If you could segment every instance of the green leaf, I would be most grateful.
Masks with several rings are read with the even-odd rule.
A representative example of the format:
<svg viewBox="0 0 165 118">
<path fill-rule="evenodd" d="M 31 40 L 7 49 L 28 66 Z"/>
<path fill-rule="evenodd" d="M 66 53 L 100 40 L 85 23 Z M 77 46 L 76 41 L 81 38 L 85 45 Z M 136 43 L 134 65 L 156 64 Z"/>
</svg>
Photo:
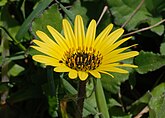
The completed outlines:
<svg viewBox="0 0 165 118">
<path fill-rule="evenodd" d="M 20 41 L 21 41 L 24 36 L 29 29 L 32 21 L 35 20 L 33 19 L 39 15 L 37 14 L 40 14 L 47 6 L 48 8 L 48 5 L 53 1 L 51 0 L 43 0 L 43 2 L 42 0 L 34 10 L 28 17 L 24 22 L 20 28 L 17 34 L 16 35 L 16 39 Z"/>
<path fill-rule="evenodd" d="M 9 32 L 12 37 L 16 37 L 15 36 L 20 26 L 17 24 L 19 24 L 17 20 L 16 21 L 15 17 L 11 17 L 13 16 L 11 15 L 9 7 L 10 7 L 7 3 L 2 9 L 1 20 L 3 21 L 3 25 L 5 29 L 6 28 L 8 32 Z M 12 40 L 10 38 L 7 39 Z"/>
<path fill-rule="evenodd" d="M 132 115 L 130 114 L 128 115 L 116 116 L 112 116 L 112 118 L 132 118 Z"/>
<path fill-rule="evenodd" d="M 155 8 L 155 5 L 160 5 L 165 3 L 161 0 L 159 2 L 155 0 L 146 0 L 141 7 L 136 13 L 125 27 L 128 31 L 132 30 L 136 30 L 135 29 L 139 24 L 144 23 L 148 23 L 150 26 L 160 21 L 161 18 L 162 20 L 162 17 L 160 13 L 160 10 L 164 9 L 161 7 L 158 11 L 156 6 Z M 141 1 L 142 0 L 136 0 L 136 2 L 132 0 L 108 0 L 108 3 L 110 7 L 111 12 L 115 19 L 115 22 L 116 24 L 122 26 L 120 25 L 124 24 L 134 11 L 137 7 Z M 161 35 L 163 33 L 164 29 L 163 25 L 160 25 L 152 29 L 150 29 L 159 35 Z"/>
<path fill-rule="evenodd" d="M 146 103 L 147 104 L 151 98 L 152 97 L 160 96 L 164 93 L 165 87 L 165 83 L 162 83 L 158 85 L 150 92 L 148 92 L 145 94 L 135 102 L 134 101 L 133 105 L 140 103 Z"/>
<path fill-rule="evenodd" d="M 145 4 L 147 9 L 153 16 L 157 16 L 161 14 L 161 11 L 162 13 L 165 9 L 163 8 L 165 8 L 165 4 L 164 0 L 145 0 Z"/>
<path fill-rule="evenodd" d="M 164 66 L 165 64 L 165 57 L 164 55 L 156 54 L 151 52 L 147 52 L 141 51 L 139 55 L 135 58 L 135 64 L 139 67 L 136 69 L 138 73 L 143 74 L 147 73 L 147 72 L 156 70 Z"/>
<path fill-rule="evenodd" d="M 105 89 L 108 91 L 110 91 L 110 92 L 115 94 L 119 92 L 121 83 L 127 80 L 129 76 L 129 74 L 124 74 L 114 73 L 110 73 L 113 74 L 114 78 L 111 77 L 111 76 L 104 74 L 102 74 L 102 76 L 101 81 L 104 88 Z"/>
<path fill-rule="evenodd" d="M 61 0 L 62 3 L 70 3 L 70 0 Z"/>
<path fill-rule="evenodd" d="M 165 110 L 165 95 L 160 96 L 152 97 L 149 103 L 149 109 L 150 107 L 149 113 L 149 117 L 152 118 L 163 118 L 165 115 L 164 108 Z"/>
<path fill-rule="evenodd" d="M 132 0 L 131 1 L 129 0 L 108 0 L 108 3 L 113 16 L 115 17 L 115 22 L 117 25 L 121 25 L 124 24 L 124 23 L 130 16 L 139 4 L 142 1 L 140 0 L 136 0 L 136 2 Z M 147 11 L 147 10 L 144 5 L 140 8 L 140 9 L 133 17 L 126 26 L 125 26 L 128 31 L 135 29 L 135 28 L 140 22 L 144 21 L 150 16 L 152 15 Z"/>
<path fill-rule="evenodd" d="M 165 86 L 165 82 L 164 82 L 160 84 L 155 87 L 151 92 L 153 97 L 160 96 L 163 94 L 164 94 Z"/>
<path fill-rule="evenodd" d="M 151 29 L 151 31 L 152 31 L 158 34 L 158 35 L 162 35 L 164 32 L 164 25 L 162 24 L 160 25 L 158 25 L 158 26 Z M 161 17 L 153 18 L 155 17 L 151 18 L 150 23 L 148 24 L 153 25 L 154 25 L 163 19 Z"/>
<path fill-rule="evenodd" d="M 95 93 L 94 89 L 95 89 L 93 81 L 93 78 L 89 79 L 91 80 L 86 84 L 86 96 L 87 96 L 85 100 L 85 102 L 89 103 L 93 108 L 97 108 L 96 101 Z M 83 117 L 88 117 L 86 116 L 91 115 L 91 112 L 85 109 L 83 111 Z"/>
<path fill-rule="evenodd" d="M 95 97 L 96 95 L 97 106 L 99 110 L 99 112 L 101 112 L 102 116 L 101 114 L 101 118 L 110 118 L 108 111 L 108 109 L 105 97 L 103 89 L 102 84 L 100 79 L 95 79 L 94 77 L 94 83 L 96 86 L 96 90 Z"/>
<path fill-rule="evenodd" d="M 129 76 L 129 74 L 125 74 L 115 73 L 111 73 L 114 77 L 113 79 L 111 76 L 104 74 L 102 74 L 101 80 L 103 87 L 103 88 L 112 93 L 114 93 L 114 94 L 119 92 L 120 91 L 120 87 L 121 83 L 127 80 L 128 80 Z M 124 63 L 132 63 L 133 59 L 130 59 L 122 61 Z M 123 68 L 129 71 L 130 72 L 133 70 L 130 68 Z"/>
<path fill-rule="evenodd" d="M 7 0 L 1 0 L 0 2 L 0 6 L 4 6 L 7 2 Z"/>
<path fill-rule="evenodd" d="M 161 55 L 165 55 L 165 43 L 162 43 L 160 47 L 160 51 Z"/>
<path fill-rule="evenodd" d="M 36 18 L 32 24 L 32 30 L 34 35 L 36 34 L 34 33 L 38 30 L 40 30 L 44 32 L 50 36 L 51 38 L 51 36 L 48 30 L 47 29 L 47 25 L 49 25 L 53 27 L 60 32 L 61 31 L 62 23 L 62 17 L 60 13 L 57 8 L 57 5 L 55 5 L 51 6 L 47 11 L 46 9 L 44 12 L 40 17 Z"/>
<path fill-rule="evenodd" d="M 25 68 L 17 64 L 14 64 L 10 69 L 8 72 L 10 75 L 15 76 L 19 75 L 19 74 L 25 70 Z"/>
<path fill-rule="evenodd" d="M 117 106 L 121 107 L 121 104 L 114 99 L 112 98 L 109 99 L 108 107 L 112 107 Z"/>
<path fill-rule="evenodd" d="M 76 15 L 71 12 L 71 11 L 66 9 L 62 4 L 56 1 L 64 12 L 72 22 L 73 24 L 74 20 L 74 19 Z"/>
<path fill-rule="evenodd" d="M 148 104 L 150 101 L 152 97 L 162 96 L 164 93 L 165 87 L 165 83 L 162 83 L 158 85 L 150 92 L 148 92 L 145 94 L 140 98 L 133 103 L 132 102 L 131 111 L 134 113 L 132 114 L 136 114 L 140 112 L 146 105 L 143 104 Z"/>
<path fill-rule="evenodd" d="M 86 8 L 82 6 L 80 1 L 76 1 L 73 5 L 71 9 L 70 10 L 73 14 L 80 15 L 82 16 L 85 27 L 87 24 L 89 19 L 86 14 L 87 13 L 87 9 Z"/>
</svg>

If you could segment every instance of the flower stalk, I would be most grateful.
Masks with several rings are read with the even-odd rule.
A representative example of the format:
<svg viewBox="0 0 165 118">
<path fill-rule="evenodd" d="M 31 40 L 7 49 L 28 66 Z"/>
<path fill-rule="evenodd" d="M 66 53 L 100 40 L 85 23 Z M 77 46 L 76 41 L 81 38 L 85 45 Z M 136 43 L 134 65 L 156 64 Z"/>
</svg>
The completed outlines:
<svg viewBox="0 0 165 118">
<path fill-rule="evenodd" d="M 77 118 L 82 118 L 83 112 L 84 101 L 86 94 L 86 86 L 87 80 L 83 81 L 80 80 L 79 83 L 78 93 L 77 104 L 76 117 Z"/>
</svg>

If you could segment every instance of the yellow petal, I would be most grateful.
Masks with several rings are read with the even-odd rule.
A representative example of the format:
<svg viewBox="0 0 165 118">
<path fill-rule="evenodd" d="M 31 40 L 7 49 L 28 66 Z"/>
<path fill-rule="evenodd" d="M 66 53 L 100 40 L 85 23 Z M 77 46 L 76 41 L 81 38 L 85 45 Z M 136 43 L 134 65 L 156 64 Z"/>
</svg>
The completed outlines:
<svg viewBox="0 0 165 118">
<path fill-rule="evenodd" d="M 115 43 L 110 46 L 107 46 L 102 52 L 103 56 L 105 53 L 105 55 L 112 51 L 118 47 L 126 41 L 130 39 L 131 38 L 133 37 L 129 37 L 127 38 L 121 39 L 121 40 Z"/>
<path fill-rule="evenodd" d="M 46 64 L 44 65 L 58 66 L 60 65 L 59 60 L 56 59 L 48 56 L 40 55 L 35 55 L 31 58 L 34 58 L 32 59 L 38 62 Z"/>
<path fill-rule="evenodd" d="M 78 73 L 80 80 L 84 81 L 85 80 L 87 79 L 88 75 L 88 73 L 83 71 L 78 71 Z"/>
<path fill-rule="evenodd" d="M 66 39 L 69 40 L 70 46 L 72 47 L 76 47 L 77 49 L 78 46 L 76 41 L 75 43 L 76 39 L 75 41 L 75 36 L 73 32 L 72 27 L 71 27 L 69 22 L 65 19 L 63 21 L 63 26 L 64 34 Z"/>
<path fill-rule="evenodd" d="M 111 58 L 115 57 L 120 53 L 132 47 L 138 45 L 136 44 L 126 47 L 117 49 L 107 54 L 108 55 L 103 55 L 105 60 L 109 59 L 108 60 Z"/>
<path fill-rule="evenodd" d="M 101 51 L 108 47 L 110 47 L 115 41 L 116 43 L 116 41 L 124 32 L 125 31 L 121 28 L 118 29 L 113 32 L 106 38 L 102 44 L 103 45 L 99 45 L 101 46 L 97 48 L 101 49 L 98 51 L 103 52 Z"/>
<path fill-rule="evenodd" d="M 49 31 L 53 37 L 60 46 L 61 47 L 62 47 L 66 50 L 68 50 L 68 46 L 66 42 L 67 41 L 57 30 L 52 27 L 48 25 L 47 27 Z"/>
<path fill-rule="evenodd" d="M 98 71 L 101 73 L 106 74 L 112 77 L 113 78 L 115 77 L 111 74 L 105 71 Z"/>
<path fill-rule="evenodd" d="M 111 58 L 107 59 L 102 58 L 104 59 L 101 61 L 105 62 L 108 61 L 106 62 L 111 63 L 116 62 L 126 59 L 137 56 L 139 53 L 140 52 L 135 51 L 131 51 L 129 52 L 118 54 L 114 56 L 112 54 Z"/>
<path fill-rule="evenodd" d="M 47 55 L 57 59 L 61 59 L 61 55 L 57 53 L 54 51 L 53 51 L 47 47 L 43 47 L 31 46 L 33 48 Z"/>
<path fill-rule="evenodd" d="M 69 77 L 70 79 L 74 79 L 77 78 L 77 71 L 72 69 L 69 71 Z"/>
<path fill-rule="evenodd" d="M 68 67 L 64 65 L 62 66 L 58 66 L 54 68 L 54 71 L 57 72 L 69 72 L 71 69 Z"/>
<path fill-rule="evenodd" d="M 109 24 L 97 37 L 94 42 L 94 47 L 97 49 L 99 49 L 98 46 L 99 48 L 102 43 L 104 39 L 105 41 L 105 39 L 108 35 L 112 29 L 113 28 L 113 24 Z"/>
<path fill-rule="evenodd" d="M 96 78 L 101 78 L 101 76 L 99 72 L 95 70 L 92 70 L 88 72 Z"/>
<path fill-rule="evenodd" d="M 94 20 L 92 20 L 89 25 L 86 33 L 85 43 L 85 47 L 88 46 L 89 47 L 93 47 L 94 39 L 95 39 L 96 29 L 96 21 Z"/>
<path fill-rule="evenodd" d="M 130 64 L 119 64 L 118 67 L 128 67 L 137 68 L 138 66 Z"/>
<path fill-rule="evenodd" d="M 105 68 L 118 67 L 128 67 L 137 68 L 138 66 L 130 64 L 127 64 L 115 63 L 110 64 L 106 63 L 107 64 L 103 64 L 99 67 L 102 68 L 103 66 L 103 68 L 107 67 Z"/>
<path fill-rule="evenodd" d="M 50 47 L 56 47 L 60 49 L 62 51 L 64 51 L 62 47 L 61 49 L 58 44 L 57 44 L 51 39 L 43 32 L 38 30 L 39 31 L 36 31 L 37 36 Z"/>
<path fill-rule="evenodd" d="M 45 43 L 38 40 L 33 40 L 33 42 L 41 48 L 46 49 L 44 50 L 48 50 L 52 53 L 55 53 L 53 54 L 58 56 L 56 57 L 62 57 L 63 53 L 63 50 L 62 52 L 61 48 L 58 47 L 54 45 L 55 46 L 51 46 Z M 32 45 L 31 47 L 33 47 Z"/>
<path fill-rule="evenodd" d="M 124 73 L 128 73 L 128 71 L 120 68 L 114 67 L 109 68 L 107 67 L 108 68 L 104 67 L 105 68 L 101 68 L 98 70 L 111 72 Z"/>
<path fill-rule="evenodd" d="M 80 15 L 77 15 L 75 19 L 74 27 L 74 31 L 76 39 L 78 42 L 78 47 L 82 48 L 84 44 L 85 39 L 84 26 L 82 18 Z"/>
</svg>

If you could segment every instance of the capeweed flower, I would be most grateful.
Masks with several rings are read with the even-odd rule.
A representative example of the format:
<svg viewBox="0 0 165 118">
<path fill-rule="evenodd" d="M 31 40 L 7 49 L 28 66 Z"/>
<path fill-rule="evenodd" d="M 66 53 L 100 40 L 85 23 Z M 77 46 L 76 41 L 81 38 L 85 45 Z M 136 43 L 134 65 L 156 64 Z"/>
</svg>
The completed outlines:
<svg viewBox="0 0 165 118">
<path fill-rule="evenodd" d="M 109 24 L 97 37 L 96 34 L 96 21 L 92 20 L 89 25 L 86 32 L 84 30 L 84 26 L 83 21 L 80 15 L 77 15 L 75 19 L 74 26 L 73 30 L 69 22 L 65 19 L 63 19 L 62 24 L 63 24 L 64 36 L 60 34 L 57 30 L 52 27 L 48 25 L 47 28 L 54 39 L 51 39 L 48 35 L 41 31 L 36 32 L 37 36 L 41 39 L 40 41 L 36 39 L 32 41 L 37 45 L 31 47 L 43 53 L 43 55 L 35 55 L 32 57 L 35 61 L 49 65 L 55 67 L 54 70 L 56 72 L 68 72 L 69 79 L 74 79 L 78 77 L 82 80 L 86 80 L 89 74 L 93 75 L 96 78 L 101 78 L 101 73 L 107 74 L 113 77 L 112 72 L 123 73 L 128 73 L 128 71 L 120 68 L 121 67 L 130 67 L 134 68 L 138 66 L 127 64 L 121 64 L 120 61 L 126 59 L 136 56 L 139 54 L 137 51 L 133 51 L 125 52 L 124 51 L 135 45 L 121 48 L 117 48 L 126 41 L 130 39 L 131 37 L 121 39 L 121 40 L 117 41 L 124 32 L 123 28 L 120 28 L 110 33 L 113 27 L 113 24 Z"/>
</svg>

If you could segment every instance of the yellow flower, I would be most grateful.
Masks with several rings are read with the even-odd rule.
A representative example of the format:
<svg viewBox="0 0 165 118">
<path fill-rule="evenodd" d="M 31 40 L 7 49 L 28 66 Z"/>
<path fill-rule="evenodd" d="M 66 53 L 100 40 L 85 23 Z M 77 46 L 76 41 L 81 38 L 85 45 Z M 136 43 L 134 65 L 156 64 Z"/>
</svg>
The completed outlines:
<svg viewBox="0 0 165 118">
<path fill-rule="evenodd" d="M 122 48 L 118 48 L 121 44 L 130 39 L 132 37 L 125 38 L 118 41 L 116 40 L 123 34 L 124 30 L 120 28 L 110 33 L 113 27 L 113 24 L 109 24 L 96 38 L 96 21 L 94 20 L 91 21 L 85 34 L 83 21 L 80 15 L 77 15 L 75 19 L 74 26 L 74 32 L 69 22 L 65 18 L 62 22 L 63 26 L 64 36 L 61 35 L 57 30 L 52 27 L 48 25 L 47 28 L 54 39 L 53 41 L 50 37 L 40 30 L 36 32 L 37 36 L 42 40 L 32 40 L 37 46 L 31 46 L 35 49 L 43 53 L 43 55 L 33 55 L 33 59 L 38 62 L 43 63 L 46 65 L 54 66 L 54 72 L 68 72 L 69 79 L 74 79 L 78 77 L 82 80 L 86 80 L 89 74 L 93 75 L 96 78 L 101 78 L 101 73 L 107 74 L 113 76 L 109 73 L 111 72 L 124 73 L 128 73 L 128 71 L 120 68 L 121 67 L 132 67 L 134 68 L 138 66 L 127 64 L 121 64 L 120 61 L 126 59 L 136 56 L 139 54 L 137 51 L 123 52 L 134 45 Z"/>
</svg>

